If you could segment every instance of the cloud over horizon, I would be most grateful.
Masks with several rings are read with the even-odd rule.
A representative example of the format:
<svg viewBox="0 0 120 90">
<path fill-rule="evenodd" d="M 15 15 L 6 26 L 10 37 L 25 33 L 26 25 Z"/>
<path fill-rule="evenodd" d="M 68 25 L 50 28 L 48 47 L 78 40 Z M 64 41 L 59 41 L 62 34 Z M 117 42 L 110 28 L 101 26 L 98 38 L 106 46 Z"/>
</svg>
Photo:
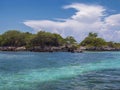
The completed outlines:
<svg viewBox="0 0 120 90">
<path fill-rule="evenodd" d="M 108 41 L 115 41 L 119 42 L 120 40 L 120 14 L 115 14 L 107 16 L 107 9 L 104 7 L 100 5 L 93 5 L 77 3 L 72 3 L 74 4 L 64 6 L 63 9 L 68 9 L 72 8 L 76 10 L 76 11 L 72 16 L 67 18 L 68 19 L 54 20 L 28 20 L 24 22 L 23 22 L 26 26 L 30 27 L 37 32 L 41 30 L 44 30 L 49 32 L 58 33 L 65 37 L 66 36 L 74 36 L 77 41 L 81 41 L 82 40 L 86 37 L 89 32 L 94 32 L 98 33 L 98 35 Z"/>
</svg>

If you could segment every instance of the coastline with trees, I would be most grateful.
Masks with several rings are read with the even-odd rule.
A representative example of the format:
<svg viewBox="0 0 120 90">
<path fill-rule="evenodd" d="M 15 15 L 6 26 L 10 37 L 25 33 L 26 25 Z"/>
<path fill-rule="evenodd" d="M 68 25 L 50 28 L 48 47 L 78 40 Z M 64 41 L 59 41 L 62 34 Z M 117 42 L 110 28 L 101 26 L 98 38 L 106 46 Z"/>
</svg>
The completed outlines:
<svg viewBox="0 0 120 90">
<path fill-rule="evenodd" d="M 91 31 L 88 35 L 82 42 L 78 43 L 77 42 L 72 36 L 68 36 L 65 38 L 64 39 L 61 35 L 54 33 L 47 32 L 43 31 L 39 31 L 37 34 L 33 34 L 28 32 L 21 32 L 17 30 L 10 30 L 0 35 L 0 51 L 26 51 L 43 52 L 57 52 L 61 51 L 68 52 L 82 52 L 83 50 L 90 51 L 120 51 L 120 43 L 108 42 L 103 39 L 98 37 L 97 33 L 93 33 Z"/>
</svg>

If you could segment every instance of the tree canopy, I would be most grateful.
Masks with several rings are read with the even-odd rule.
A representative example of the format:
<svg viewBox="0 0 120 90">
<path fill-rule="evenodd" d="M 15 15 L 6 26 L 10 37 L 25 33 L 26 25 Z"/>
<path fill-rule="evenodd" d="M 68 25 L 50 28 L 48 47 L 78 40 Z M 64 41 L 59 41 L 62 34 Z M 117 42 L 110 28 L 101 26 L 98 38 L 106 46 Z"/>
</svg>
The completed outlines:
<svg viewBox="0 0 120 90">
<path fill-rule="evenodd" d="M 106 41 L 104 39 L 96 37 L 98 36 L 97 33 L 89 33 L 88 35 L 81 43 L 82 46 L 91 46 L 100 47 L 106 45 Z"/>
<path fill-rule="evenodd" d="M 64 38 L 60 35 L 55 33 L 46 32 L 44 31 L 40 31 L 36 34 L 34 34 L 27 32 L 21 32 L 17 30 L 10 30 L 6 32 L 1 35 L 0 36 L 0 46 L 16 46 L 14 47 L 23 46 L 29 47 L 36 46 L 41 46 L 43 48 L 46 46 L 60 46 L 65 44 L 69 42 L 69 44 L 72 44 L 77 41 L 71 36 L 67 37 L 68 38 Z"/>
<path fill-rule="evenodd" d="M 75 44 L 76 42 L 77 41 L 73 38 L 75 37 L 69 36 L 68 35 L 65 39 L 66 43 L 69 44 Z"/>
<path fill-rule="evenodd" d="M 17 30 L 10 30 L 0 35 L 0 46 L 11 46 L 15 47 L 24 46 L 30 48 L 28 47 L 40 46 L 42 48 L 47 47 L 56 46 L 56 47 L 69 45 L 74 47 L 78 47 L 79 45 L 78 46 L 77 42 L 73 36 L 68 36 L 65 38 L 64 39 L 61 35 L 54 33 L 47 32 L 43 31 L 39 31 L 38 33 L 34 34 L 27 32 L 21 32 Z M 94 47 L 99 47 L 106 46 L 114 48 L 120 48 L 120 43 L 116 43 L 111 41 L 110 42 L 106 42 L 104 39 L 100 38 L 99 38 L 97 33 L 94 33 L 90 32 L 86 38 L 80 43 L 81 46 Z"/>
<path fill-rule="evenodd" d="M 13 30 L 9 30 L 11 31 L 8 31 L 1 35 L 1 45 L 4 46 L 21 46 L 25 44 L 24 38 L 25 38 L 24 34 L 19 31 Z"/>
</svg>

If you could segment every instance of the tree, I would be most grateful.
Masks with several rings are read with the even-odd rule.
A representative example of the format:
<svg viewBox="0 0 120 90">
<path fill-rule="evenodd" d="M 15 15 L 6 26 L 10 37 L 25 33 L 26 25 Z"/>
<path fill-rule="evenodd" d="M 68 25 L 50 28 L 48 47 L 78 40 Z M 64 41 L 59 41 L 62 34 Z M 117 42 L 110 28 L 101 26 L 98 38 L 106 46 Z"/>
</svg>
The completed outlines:
<svg viewBox="0 0 120 90">
<path fill-rule="evenodd" d="M 97 37 L 98 36 L 97 33 L 94 33 L 90 32 L 88 36 L 91 37 Z"/>
<path fill-rule="evenodd" d="M 107 42 L 107 45 L 110 47 L 115 47 L 115 46 L 114 42 L 110 41 L 111 42 Z"/>
<path fill-rule="evenodd" d="M 76 42 L 77 41 L 73 38 L 75 37 L 69 36 L 65 38 L 66 43 L 69 44 L 75 44 Z"/>
<path fill-rule="evenodd" d="M 25 45 L 25 43 L 24 38 L 25 38 L 23 34 L 20 32 L 16 30 L 11 30 L 9 31 L 8 31 L 3 34 L 2 35 L 2 42 L 1 42 L 3 46 L 21 46 Z"/>
<path fill-rule="evenodd" d="M 53 33 L 55 34 L 53 34 L 48 32 L 42 31 L 38 32 L 34 37 L 33 39 L 32 37 L 31 43 L 35 46 L 41 46 L 43 48 L 46 46 L 58 46 L 62 45 L 63 41 L 63 38 L 58 34 Z"/>
<path fill-rule="evenodd" d="M 106 45 L 106 41 L 104 39 L 100 38 L 97 37 L 97 33 L 89 33 L 88 37 L 85 38 L 81 43 L 82 46 L 91 46 L 100 47 Z"/>
<path fill-rule="evenodd" d="M 100 38 L 96 38 L 92 41 L 94 41 L 93 45 L 97 47 L 105 46 L 106 45 L 106 41 L 104 39 Z"/>
<path fill-rule="evenodd" d="M 43 31 L 39 31 L 37 34 L 33 34 L 28 32 L 22 32 L 15 30 L 10 30 L 6 32 L 1 35 L 0 36 L 0 45 L 3 46 L 14 46 L 12 47 L 26 46 L 26 48 L 30 48 L 36 46 L 40 46 L 41 48 L 54 46 L 61 46 L 66 44 L 75 45 L 76 41 L 74 38 L 75 37 L 69 36 L 64 39 L 61 35 L 54 33 L 47 32 Z"/>
<path fill-rule="evenodd" d="M 53 38 L 54 44 L 52 45 L 56 46 L 60 46 L 64 44 L 64 40 L 61 35 L 55 33 L 53 34 Z"/>
<path fill-rule="evenodd" d="M 25 46 L 28 48 L 32 46 L 31 40 L 34 38 L 35 34 L 30 33 L 28 32 L 24 32 L 26 33 L 22 33 L 24 37 Z"/>
<path fill-rule="evenodd" d="M 2 44 L 2 35 L 0 35 L 0 47 Z"/>
</svg>

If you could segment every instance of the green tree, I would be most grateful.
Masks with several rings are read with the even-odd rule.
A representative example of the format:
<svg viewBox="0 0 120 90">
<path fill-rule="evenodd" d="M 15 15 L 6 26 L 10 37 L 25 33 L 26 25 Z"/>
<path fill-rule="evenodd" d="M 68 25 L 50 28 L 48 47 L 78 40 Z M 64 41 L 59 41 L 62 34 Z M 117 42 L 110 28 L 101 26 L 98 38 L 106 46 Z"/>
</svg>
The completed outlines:
<svg viewBox="0 0 120 90">
<path fill-rule="evenodd" d="M 106 41 L 104 39 L 100 38 L 98 38 L 96 33 L 89 33 L 88 37 L 85 38 L 81 43 L 82 46 L 91 46 L 100 47 L 106 45 Z"/>
<path fill-rule="evenodd" d="M 2 44 L 2 35 L 0 35 L 0 47 Z"/>
<path fill-rule="evenodd" d="M 97 37 L 98 36 L 97 33 L 94 33 L 90 32 L 88 36 L 89 37 Z"/>
<path fill-rule="evenodd" d="M 53 34 L 53 38 L 54 44 L 52 45 L 56 46 L 60 46 L 64 44 L 64 40 L 61 35 L 55 33 Z"/>
<path fill-rule="evenodd" d="M 58 46 L 62 45 L 63 41 L 63 38 L 58 34 L 53 34 L 48 32 L 42 31 L 38 32 L 34 37 L 33 39 L 32 37 L 31 43 L 35 46 L 42 46 L 40 47 L 44 48 L 44 46 Z"/>
<path fill-rule="evenodd" d="M 1 45 L 6 46 L 23 46 L 25 44 L 24 39 L 24 35 L 20 32 L 15 30 L 11 30 L 9 31 L 8 31 L 3 34 L 2 35 L 2 40 Z"/>
<path fill-rule="evenodd" d="M 65 38 L 66 43 L 69 44 L 75 44 L 76 42 L 77 41 L 73 38 L 75 37 L 69 36 Z"/>
<path fill-rule="evenodd" d="M 26 33 L 22 33 L 24 37 L 25 46 L 28 47 L 28 48 L 32 46 L 31 40 L 34 38 L 35 34 L 30 33 L 28 32 L 24 32 Z"/>
</svg>

